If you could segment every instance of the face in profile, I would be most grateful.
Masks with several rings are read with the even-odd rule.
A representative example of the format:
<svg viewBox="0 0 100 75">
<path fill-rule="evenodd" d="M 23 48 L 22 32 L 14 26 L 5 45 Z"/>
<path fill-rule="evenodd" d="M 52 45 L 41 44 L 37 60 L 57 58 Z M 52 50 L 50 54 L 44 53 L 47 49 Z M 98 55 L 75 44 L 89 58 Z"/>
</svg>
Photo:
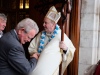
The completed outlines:
<svg viewBox="0 0 100 75">
<path fill-rule="evenodd" d="M 20 29 L 18 32 L 19 36 L 18 34 L 21 44 L 25 44 L 26 42 L 30 42 L 33 37 L 34 39 L 35 34 L 36 36 L 36 31 L 34 29 L 30 30 L 27 34 L 26 31 L 24 29 Z"/>
<path fill-rule="evenodd" d="M 49 19 L 45 17 L 44 20 L 43 27 L 44 25 L 44 30 L 49 33 L 53 32 L 55 26 L 54 22 L 53 22 Z"/>
<path fill-rule="evenodd" d="M 6 25 L 6 20 L 5 20 L 2 18 L 0 18 L 0 31 L 3 31 L 5 29 Z"/>
</svg>

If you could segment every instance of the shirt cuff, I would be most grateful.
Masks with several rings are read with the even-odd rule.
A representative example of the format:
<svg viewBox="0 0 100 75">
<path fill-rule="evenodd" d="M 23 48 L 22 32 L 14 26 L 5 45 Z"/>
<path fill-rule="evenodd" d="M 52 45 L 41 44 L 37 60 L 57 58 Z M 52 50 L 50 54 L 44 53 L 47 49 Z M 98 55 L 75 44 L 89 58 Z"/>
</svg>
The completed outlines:
<svg viewBox="0 0 100 75">
<path fill-rule="evenodd" d="M 63 53 L 66 54 L 67 52 L 67 50 L 63 50 Z"/>
</svg>

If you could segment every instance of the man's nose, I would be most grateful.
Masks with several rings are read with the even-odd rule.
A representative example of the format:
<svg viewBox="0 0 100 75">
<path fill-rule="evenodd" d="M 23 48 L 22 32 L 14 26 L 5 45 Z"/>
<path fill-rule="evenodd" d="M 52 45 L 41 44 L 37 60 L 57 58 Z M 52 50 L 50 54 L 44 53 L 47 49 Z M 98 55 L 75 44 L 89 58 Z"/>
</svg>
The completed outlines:
<svg viewBox="0 0 100 75">
<path fill-rule="evenodd" d="M 43 26 L 45 26 L 45 23 L 43 23 Z"/>
</svg>

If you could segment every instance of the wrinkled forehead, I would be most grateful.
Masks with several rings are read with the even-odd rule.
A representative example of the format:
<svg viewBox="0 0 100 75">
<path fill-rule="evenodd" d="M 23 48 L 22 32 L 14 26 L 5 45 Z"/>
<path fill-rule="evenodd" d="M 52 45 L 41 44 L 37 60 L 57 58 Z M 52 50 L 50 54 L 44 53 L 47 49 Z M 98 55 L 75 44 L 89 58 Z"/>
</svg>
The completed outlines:
<svg viewBox="0 0 100 75">
<path fill-rule="evenodd" d="M 50 21 L 50 20 L 47 16 L 46 18 L 45 16 L 44 21 Z"/>
<path fill-rule="evenodd" d="M 55 23 L 55 22 L 47 17 L 45 17 L 44 20 L 44 22 L 50 22 Z"/>
</svg>

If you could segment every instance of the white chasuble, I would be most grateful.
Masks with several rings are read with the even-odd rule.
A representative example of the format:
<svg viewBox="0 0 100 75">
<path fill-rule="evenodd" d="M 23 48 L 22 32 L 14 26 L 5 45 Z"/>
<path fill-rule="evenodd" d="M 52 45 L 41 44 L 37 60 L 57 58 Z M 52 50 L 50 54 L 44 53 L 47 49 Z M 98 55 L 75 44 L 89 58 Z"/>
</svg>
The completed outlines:
<svg viewBox="0 0 100 75">
<path fill-rule="evenodd" d="M 59 30 L 58 34 L 46 45 L 41 53 L 36 66 L 34 70 L 32 71 L 31 75 L 58 75 L 59 70 L 59 66 L 61 62 L 61 60 L 62 62 L 62 66 L 63 64 L 62 69 L 62 74 L 63 74 L 68 65 L 72 60 L 74 55 L 75 49 L 75 48 L 69 38 L 64 34 L 64 41 L 66 44 L 68 48 L 68 50 L 66 54 L 65 53 L 66 59 L 67 60 L 63 61 L 62 60 L 61 51 L 60 53 L 59 43 L 61 40 L 61 30 Z M 38 47 L 39 45 L 39 41 L 41 34 L 40 32 L 32 41 L 30 44 L 28 50 L 29 48 L 29 53 L 32 54 L 35 52 L 37 52 Z"/>
</svg>

